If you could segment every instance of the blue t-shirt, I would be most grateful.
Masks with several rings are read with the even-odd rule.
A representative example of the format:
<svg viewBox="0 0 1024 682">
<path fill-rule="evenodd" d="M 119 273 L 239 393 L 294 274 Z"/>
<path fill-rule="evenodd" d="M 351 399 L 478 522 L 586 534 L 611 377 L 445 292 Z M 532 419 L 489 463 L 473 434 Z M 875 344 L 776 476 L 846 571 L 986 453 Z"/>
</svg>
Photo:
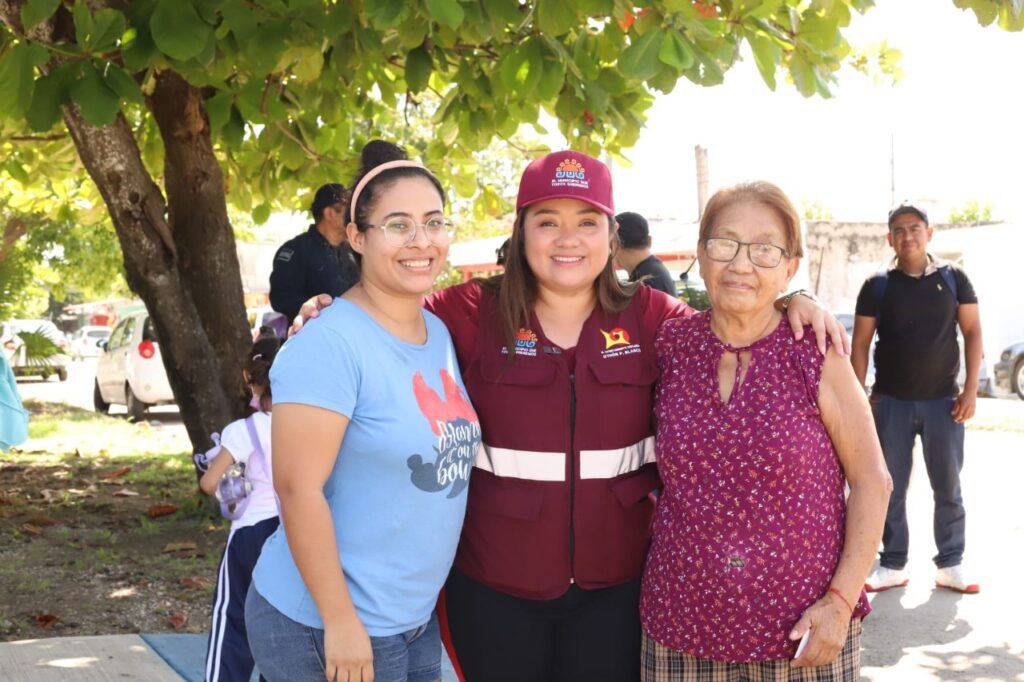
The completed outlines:
<svg viewBox="0 0 1024 682">
<path fill-rule="evenodd" d="M 421 346 L 397 340 L 359 307 L 340 298 L 285 345 L 277 355 L 270 375 L 274 404 L 299 403 L 329 409 L 350 418 L 334 467 L 323 489 L 331 511 L 341 563 L 358 616 L 371 636 L 391 636 L 427 623 L 454 558 L 464 516 L 470 471 L 481 441 L 479 421 L 466 395 L 449 332 L 436 315 L 423 311 L 428 341 Z M 316 606 L 295 565 L 282 526 L 266 541 L 252 578 L 260 594 L 287 617 L 312 627 L 324 628 Z"/>
</svg>

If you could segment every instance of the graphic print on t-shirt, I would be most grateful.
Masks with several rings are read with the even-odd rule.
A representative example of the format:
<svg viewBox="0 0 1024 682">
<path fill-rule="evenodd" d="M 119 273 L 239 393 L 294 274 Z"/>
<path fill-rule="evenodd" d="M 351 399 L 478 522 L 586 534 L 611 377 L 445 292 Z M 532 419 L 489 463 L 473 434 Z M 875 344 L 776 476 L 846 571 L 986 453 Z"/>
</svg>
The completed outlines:
<svg viewBox="0 0 1024 682">
<path fill-rule="evenodd" d="M 447 498 L 456 498 L 468 485 L 470 473 L 481 439 L 481 433 L 478 417 L 455 380 L 446 370 L 442 369 L 440 374 L 445 397 L 441 398 L 436 391 L 428 386 L 421 373 L 417 372 L 413 378 L 413 390 L 418 406 L 438 439 L 433 462 L 426 462 L 421 454 L 414 454 L 408 458 L 407 463 L 411 471 L 411 481 L 418 488 L 427 492 L 439 492 L 451 486 Z"/>
</svg>

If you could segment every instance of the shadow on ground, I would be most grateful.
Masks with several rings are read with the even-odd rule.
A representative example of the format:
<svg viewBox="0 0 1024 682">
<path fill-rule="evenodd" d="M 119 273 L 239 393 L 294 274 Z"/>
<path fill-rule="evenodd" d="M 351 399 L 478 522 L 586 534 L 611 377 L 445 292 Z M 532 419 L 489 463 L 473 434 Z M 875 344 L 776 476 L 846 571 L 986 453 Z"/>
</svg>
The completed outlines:
<svg viewBox="0 0 1024 682">
<path fill-rule="evenodd" d="M 888 668 L 896 665 L 909 649 L 925 646 L 940 646 L 949 644 L 964 638 L 972 631 L 972 626 L 964 620 L 957 618 L 957 603 L 965 596 L 947 590 L 937 589 L 932 591 L 927 601 L 912 608 L 905 608 L 899 603 L 904 591 L 897 589 L 876 594 L 872 601 L 873 610 L 865 622 L 863 637 L 863 666 Z"/>
</svg>

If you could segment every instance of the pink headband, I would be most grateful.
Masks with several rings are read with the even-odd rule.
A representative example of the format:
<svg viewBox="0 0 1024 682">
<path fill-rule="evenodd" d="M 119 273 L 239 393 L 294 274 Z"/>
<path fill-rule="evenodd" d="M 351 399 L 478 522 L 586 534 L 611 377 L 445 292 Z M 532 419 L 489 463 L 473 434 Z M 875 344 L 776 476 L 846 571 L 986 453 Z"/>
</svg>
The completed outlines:
<svg viewBox="0 0 1024 682">
<path fill-rule="evenodd" d="M 351 199 L 349 203 L 351 222 L 355 222 L 355 211 L 358 198 L 368 183 L 383 172 L 391 169 L 400 168 L 416 168 L 427 172 L 431 177 L 435 176 L 424 166 L 420 163 L 408 160 L 401 159 L 383 163 L 375 167 L 371 170 L 358 182 L 353 191 Z"/>
</svg>

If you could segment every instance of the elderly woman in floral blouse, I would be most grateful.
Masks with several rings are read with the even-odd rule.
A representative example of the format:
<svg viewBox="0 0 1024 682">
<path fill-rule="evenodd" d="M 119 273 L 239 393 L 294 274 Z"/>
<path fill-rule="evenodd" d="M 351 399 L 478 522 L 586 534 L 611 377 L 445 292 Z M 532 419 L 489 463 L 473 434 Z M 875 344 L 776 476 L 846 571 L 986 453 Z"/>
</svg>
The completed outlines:
<svg viewBox="0 0 1024 682">
<path fill-rule="evenodd" d="M 698 261 L 712 304 L 710 311 L 664 323 L 655 342 L 662 373 L 656 400 L 658 462 L 664 488 L 656 513 L 653 540 L 643 580 L 641 610 L 644 633 L 642 676 L 648 682 L 707 680 L 858 680 L 861 619 L 871 610 L 862 589 L 879 542 L 891 486 L 867 402 L 848 361 L 832 347 L 823 358 L 809 329 L 799 341 L 772 304 L 796 272 L 802 252 L 798 215 L 789 199 L 776 186 L 761 181 L 720 191 L 710 200 L 700 226 Z M 794 655 L 807 634 L 800 656 Z"/>
</svg>

